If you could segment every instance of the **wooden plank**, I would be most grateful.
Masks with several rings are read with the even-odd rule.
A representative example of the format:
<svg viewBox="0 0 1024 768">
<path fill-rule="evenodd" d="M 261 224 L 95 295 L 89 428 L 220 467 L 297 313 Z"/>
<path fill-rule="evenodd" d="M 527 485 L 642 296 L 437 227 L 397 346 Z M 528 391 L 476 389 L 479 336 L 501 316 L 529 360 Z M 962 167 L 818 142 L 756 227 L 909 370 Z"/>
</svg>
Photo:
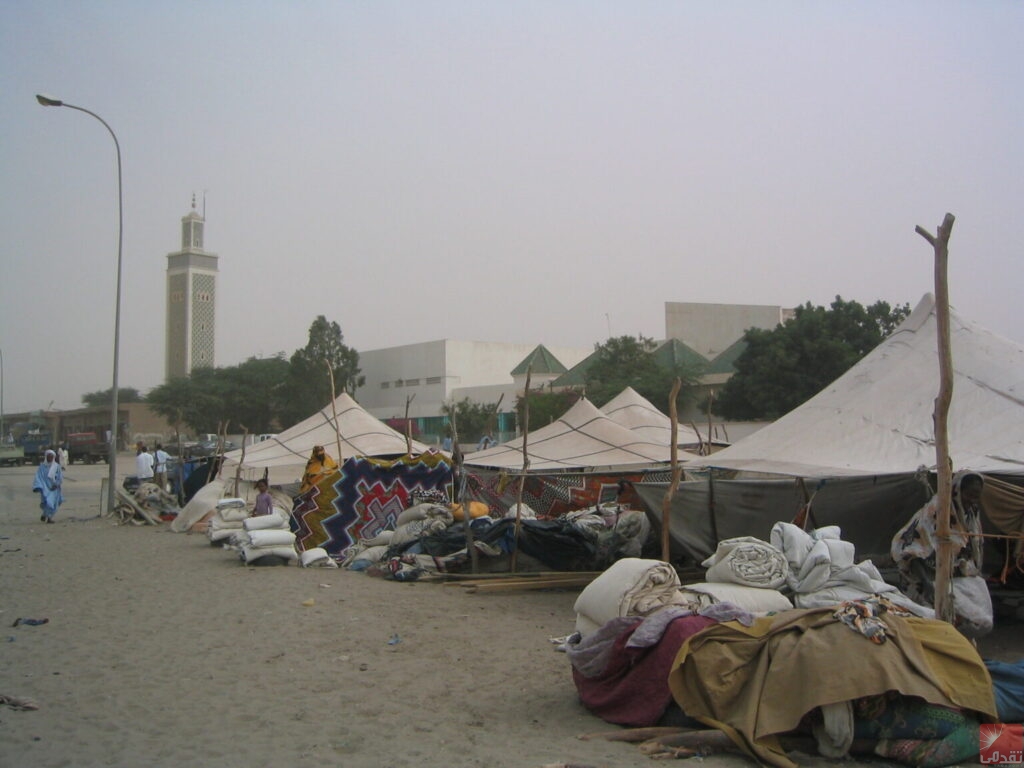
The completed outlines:
<svg viewBox="0 0 1024 768">
<path fill-rule="evenodd" d="M 577 587 L 583 587 L 591 582 L 593 578 L 580 578 L 578 579 L 539 579 L 494 581 L 477 583 L 473 582 L 460 584 L 468 592 L 495 592 L 538 589 Z"/>
</svg>

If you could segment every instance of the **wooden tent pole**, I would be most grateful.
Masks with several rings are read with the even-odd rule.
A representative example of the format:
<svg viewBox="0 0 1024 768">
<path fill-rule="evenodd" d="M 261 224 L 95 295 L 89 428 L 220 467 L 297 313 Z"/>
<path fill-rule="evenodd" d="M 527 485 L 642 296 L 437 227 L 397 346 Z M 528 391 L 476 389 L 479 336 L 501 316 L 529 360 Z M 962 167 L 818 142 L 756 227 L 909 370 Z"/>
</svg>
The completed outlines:
<svg viewBox="0 0 1024 768">
<path fill-rule="evenodd" d="M 523 465 L 517 491 L 516 504 L 515 532 L 510 565 L 510 570 L 514 573 L 517 569 L 517 557 L 519 549 L 519 538 L 521 530 L 522 510 L 522 499 L 526 476 L 529 466 L 529 457 L 527 448 L 529 428 L 529 397 L 532 369 L 532 364 L 527 367 L 525 385 L 522 452 L 523 456 Z"/>
<path fill-rule="evenodd" d="M 405 433 L 407 454 L 411 456 L 412 454 L 411 437 L 411 424 L 409 418 L 409 413 L 411 402 L 415 398 L 415 394 L 406 397 L 405 412 Z"/>
<path fill-rule="evenodd" d="M 248 433 L 248 429 L 244 424 L 240 424 L 243 430 L 243 435 L 240 460 L 236 470 L 234 481 L 234 496 L 237 498 L 239 494 L 239 486 L 241 470 L 244 463 Z"/>
<path fill-rule="evenodd" d="M 468 501 L 464 500 L 459 492 L 459 486 L 463 473 L 463 454 L 459 446 L 456 410 L 454 403 L 450 410 L 451 426 L 453 449 L 452 453 L 453 467 L 453 503 L 462 504 L 465 527 L 466 547 L 470 557 L 471 571 L 475 575 L 478 571 L 478 553 L 475 546 Z"/>
<path fill-rule="evenodd" d="M 325 359 L 329 375 L 331 395 L 331 403 L 333 419 L 336 433 L 337 457 L 337 465 L 340 473 L 343 461 L 341 445 L 340 426 L 337 415 L 336 408 L 336 404 L 335 383 L 332 369 L 329 361 Z"/>
<path fill-rule="evenodd" d="M 675 377 L 671 391 L 669 402 L 669 412 L 671 423 L 671 437 L 670 452 L 672 473 L 670 483 L 662 502 L 662 542 L 661 559 L 668 564 L 670 560 L 670 530 L 671 502 L 680 482 L 681 470 L 678 459 L 678 436 L 677 399 L 681 386 L 681 378 Z"/>
<path fill-rule="evenodd" d="M 919 225 L 914 230 L 929 242 L 934 248 L 935 302 L 940 381 L 938 394 L 935 400 L 934 425 L 936 452 L 936 467 L 938 482 L 936 535 L 938 542 L 936 552 L 935 611 L 938 619 L 952 623 L 955 613 L 952 599 L 951 582 L 953 554 L 953 544 L 950 537 L 950 521 L 952 501 L 952 472 L 948 441 L 948 417 L 953 391 L 952 360 L 950 337 L 948 278 L 948 244 L 955 217 L 947 212 L 934 237 Z"/>
</svg>

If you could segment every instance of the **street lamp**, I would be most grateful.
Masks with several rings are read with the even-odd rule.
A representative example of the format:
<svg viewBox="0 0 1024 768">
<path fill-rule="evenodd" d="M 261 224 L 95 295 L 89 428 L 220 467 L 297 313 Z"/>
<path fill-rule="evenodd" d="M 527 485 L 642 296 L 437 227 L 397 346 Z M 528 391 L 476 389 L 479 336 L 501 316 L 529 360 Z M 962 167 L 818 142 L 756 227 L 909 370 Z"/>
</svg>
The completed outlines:
<svg viewBox="0 0 1024 768">
<path fill-rule="evenodd" d="M 120 315 L 122 272 L 123 206 L 121 153 L 118 140 L 114 132 L 103 118 L 91 111 L 38 93 L 36 97 L 40 105 L 51 107 L 64 107 L 86 113 L 99 121 L 108 130 L 115 144 L 117 163 L 118 197 L 118 239 L 114 329 L 110 440 L 108 450 L 108 465 L 109 471 L 107 501 L 107 512 L 112 513 L 114 508 L 118 427 L 118 379 Z"/>
</svg>

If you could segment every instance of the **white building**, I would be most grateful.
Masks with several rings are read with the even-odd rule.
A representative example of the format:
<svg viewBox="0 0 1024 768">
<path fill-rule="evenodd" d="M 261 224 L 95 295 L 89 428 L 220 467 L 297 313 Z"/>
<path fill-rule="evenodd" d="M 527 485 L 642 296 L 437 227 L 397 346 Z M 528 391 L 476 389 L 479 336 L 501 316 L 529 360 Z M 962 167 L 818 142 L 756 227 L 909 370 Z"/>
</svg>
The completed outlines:
<svg viewBox="0 0 1024 768">
<path fill-rule="evenodd" d="M 182 233 L 181 250 L 167 255 L 167 305 L 165 373 L 167 379 L 189 375 L 194 368 L 213 367 L 215 363 L 215 335 L 217 255 L 203 250 L 203 232 L 205 220 L 196 210 L 193 196 L 192 209 L 182 220 Z"/>
<path fill-rule="evenodd" d="M 359 364 L 366 383 L 356 393 L 355 397 L 362 407 L 380 420 L 405 419 L 407 400 L 409 418 L 419 420 L 419 433 L 425 437 L 441 434 L 441 407 L 466 398 L 475 403 L 494 404 L 501 400 L 500 412 L 506 414 L 514 412 L 517 397 L 525 385 L 525 372 L 512 373 L 539 349 L 549 354 L 539 354 L 531 376 L 531 387 L 536 387 L 552 379 L 590 354 L 592 349 L 557 347 L 547 348 L 533 344 L 466 341 L 447 339 L 360 352 Z"/>
</svg>

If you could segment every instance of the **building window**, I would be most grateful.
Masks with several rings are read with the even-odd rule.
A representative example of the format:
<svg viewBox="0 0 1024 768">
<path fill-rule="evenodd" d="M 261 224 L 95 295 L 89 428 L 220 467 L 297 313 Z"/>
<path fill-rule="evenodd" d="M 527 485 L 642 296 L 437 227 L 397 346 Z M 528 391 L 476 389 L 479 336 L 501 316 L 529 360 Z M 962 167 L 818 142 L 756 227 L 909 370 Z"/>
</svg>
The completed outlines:
<svg viewBox="0 0 1024 768">
<path fill-rule="evenodd" d="M 425 385 L 434 385 L 442 383 L 442 377 L 436 376 L 438 377 L 427 377 L 425 381 Z"/>
<path fill-rule="evenodd" d="M 404 384 L 403 380 L 396 380 L 393 385 L 397 388 L 401 388 Z"/>
<path fill-rule="evenodd" d="M 419 379 L 412 379 L 410 380 L 406 380 L 405 382 L 405 386 L 408 387 L 417 386 L 421 383 Z"/>
<path fill-rule="evenodd" d="M 381 382 L 380 387 L 382 389 L 389 389 L 390 387 L 390 382 Z"/>
</svg>

